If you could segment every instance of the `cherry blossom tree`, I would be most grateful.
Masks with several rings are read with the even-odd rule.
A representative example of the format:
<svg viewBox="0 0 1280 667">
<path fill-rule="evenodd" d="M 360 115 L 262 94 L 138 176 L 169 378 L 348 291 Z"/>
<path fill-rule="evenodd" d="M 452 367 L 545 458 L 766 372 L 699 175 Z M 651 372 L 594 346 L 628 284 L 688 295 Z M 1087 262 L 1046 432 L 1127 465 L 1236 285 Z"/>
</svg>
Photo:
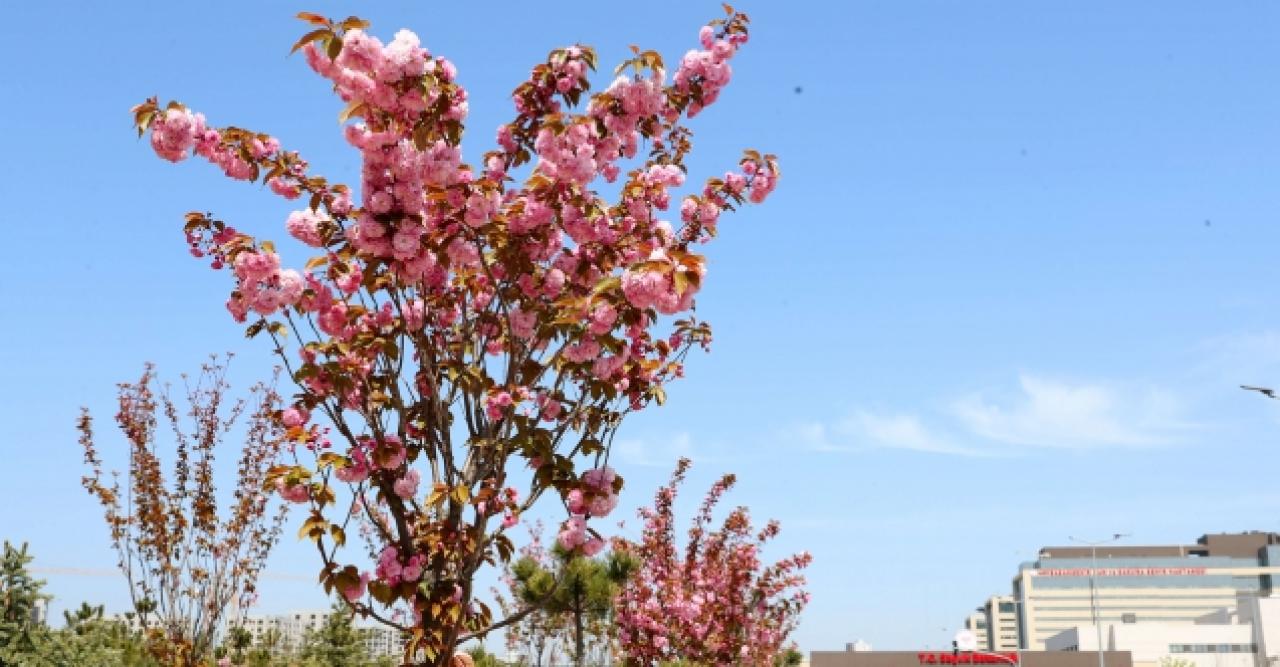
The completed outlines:
<svg viewBox="0 0 1280 667">
<path fill-rule="evenodd" d="M 811 563 L 811 557 L 806 551 L 766 566 L 761 561 L 761 549 L 780 532 L 778 521 L 770 521 L 760 532 L 753 529 L 746 507 L 732 509 L 719 529 L 711 530 L 714 508 L 736 481 L 733 475 L 725 475 L 710 488 L 688 531 L 686 544 L 681 548 L 676 542 L 673 503 L 690 466 L 690 460 L 681 458 L 669 483 L 658 490 L 653 508 L 641 508 L 640 515 L 644 523 L 641 540 L 636 543 L 618 540 L 618 550 L 632 554 L 639 562 L 638 572 L 628 580 L 616 602 L 616 619 L 621 647 L 631 664 L 649 666 L 668 661 L 683 660 L 702 665 L 771 665 L 787 651 L 784 644 L 809 598 L 801 571 Z"/>
<path fill-rule="evenodd" d="M 406 29 L 384 45 L 355 16 L 338 22 L 309 12 L 298 15 L 313 28 L 293 46 L 346 104 L 338 118 L 362 165 L 359 191 L 312 173 L 309 163 L 268 134 L 211 124 L 181 103 L 148 100 L 133 109 L 137 126 L 161 158 L 176 162 L 195 154 L 237 180 L 264 182 L 273 193 L 303 205 L 286 218 L 285 229 L 314 254 L 297 269 L 285 268 L 276 246 L 202 212 L 188 213 L 185 231 L 191 253 L 234 277 L 227 310 L 252 336 L 266 334 L 300 389 L 281 417 L 298 458 L 270 472 L 269 481 L 282 497 L 307 509 L 302 534 L 315 541 L 324 588 L 340 592 L 356 611 L 411 634 L 405 658 L 442 666 L 460 642 L 518 621 L 532 606 L 499 621 L 473 593 L 473 579 L 480 566 L 508 561 L 515 547 L 505 533 L 535 502 L 549 494 L 568 509 L 557 539 L 563 548 L 595 554 L 606 540 L 588 521 L 610 514 L 624 481 L 608 464 L 609 445 L 627 415 L 665 400 L 665 384 L 682 375 L 688 352 L 711 343 L 711 328 L 691 313 L 707 270 L 699 246 L 715 237 L 721 212 L 766 199 L 780 177 L 775 157 L 748 150 L 736 166 L 676 199 L 678 223 L 664 219 L 685 179 L 693 133 L 682 123 L 715 102 L 731 77 L 730 60 L 748 42 L 748 16 L 727 6 L 725 16 L 709 23 L 670 77 L 660 54 L 635 48 L 606 89 L 590 94 L 589 75 L 597 66 L 595 51 L 581 44 L 553 50 L 514 91 L 515 117 L 497 129 L 496 145 L 473 166 L 463 162 L 461 144 L 469 99 L 453 63 L 426 50 Z M 355 514 L 372 524 L 381 548 L 370 572 L 339 552 Z M 612 202 L 598 192 L 602 181 L 618 193 Z M 338 482 L 349 487 L 351 502 L 338 499 Z"/>
</svg>

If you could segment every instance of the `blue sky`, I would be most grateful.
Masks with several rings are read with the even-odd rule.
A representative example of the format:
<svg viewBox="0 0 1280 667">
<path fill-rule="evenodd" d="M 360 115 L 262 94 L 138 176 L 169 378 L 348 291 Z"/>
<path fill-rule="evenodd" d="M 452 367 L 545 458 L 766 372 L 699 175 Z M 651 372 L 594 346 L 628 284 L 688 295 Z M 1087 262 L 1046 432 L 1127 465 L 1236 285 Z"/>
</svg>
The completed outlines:
<svg viewBox="0 0 1280 667">
<path fill-rule="evenodd" d="M 1184 542 L 1205 532 L 1280 528 L 1280 493 L 1272 484 L 1280 406 L 1238 389 L 1240 383 L 1280 385 L 1279 263 L 1280 174 L 1279 5 L 1260 2 L 904 2 L 743 2 L 753 19 L 752 42 L 734 62 L 735 80 L 716 105 L 695 121 L 694 175 L 723 171 L 747 145 L 780 154 L 785 177 L 770 202 L 723 220 L 698 311 L 717 326 L 714 353 L 696 358 L 666 405 L 627 424 L 617 454 L 628 480 L 623 513 L 648 500 L 680 454 L 696 460 L 685 507 L 722 471 L 740 475 L 732 499 L 784 524 L 776 553 L 810 550 L 813 599 L 796 637 L 804 649 L 834 649 L 862 637 L 878 648 L 940 647 L 979 600 L 1006 589 L 1019 561 L 1070 536 L 1133 532 L 1132 543 Z M 179 229 L 184 211 L 209 210 L 239 227 L 281 237 L 289 205 L 258 188 L 224 180 L 205 164 L 162 164 L 130 130 L 128 108 L 149 95 L 181 99 L 219 123 L 273 132 L 327 175 L 350 182 L 359 167 L 334 123 L 341 105 L 287 48 L 303 30 L 295 11 L 365 15 L 384 39 L 406 26 L 455 63 L 472 95 L 468 158 L 489 148 L 496 125 L 511 114 L 508 93 L 551 48 L 575 42 L 594 44 L 605 63 L 620 61 L 631 43 L 659 49 L 672 61 L 696 44 L 697 27 L 719 12 L 718 2 L 572 3 L 386 2 L 369 9 L 331 3 L 145 4 L 131 9 L 27 2 L 8 8 L 10 53 L 27 55 L 1 75 L 7 155 L 0 168 L 9 251 L 0 266 L 0 295 L 7 307 L 0 339 L 0 442 L 7 466 L 0 492 L 0 538 L 29 541 L 41 567 L 107 571 L 114 563 L 96 507 L 78 485 L 82 471 L 72 423 L 79 405 L 94 408 L 107 435 L 114 383 L 134 377 L 148 359 L 173 376 L 215 351 L 235 351 L 242 386 L 270 361 L 263 345 L 245 340 L 221 307 L 230 283 L 186 256 Z M 263 583 L 265 612 L 325 604 L 309 583 L 317 567 L 309 551 L 286 536 Z M 89 598 L 119 610 L 126 597 L 117 577 L 49 574 L 50 590 L 67 606 Z"/>
</svg>

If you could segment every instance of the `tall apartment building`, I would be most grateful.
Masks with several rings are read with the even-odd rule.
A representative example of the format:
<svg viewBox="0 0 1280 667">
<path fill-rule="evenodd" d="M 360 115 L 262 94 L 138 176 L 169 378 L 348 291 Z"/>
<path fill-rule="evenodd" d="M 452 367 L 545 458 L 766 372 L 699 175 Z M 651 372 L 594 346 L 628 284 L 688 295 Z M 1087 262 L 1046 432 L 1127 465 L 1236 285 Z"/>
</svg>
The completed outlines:
<svg viewBox="0 0 1280 667">
<path fill-rule="evenodd" d="M 1019 637 L 1018 626 L 1017 604 L 1013 597 L 1007 595 L 1001 596 L 997 595 L 989 598 L 965 619 L 964 627 L 973 633 L 977 641 L 976 650 L 984 651 L 1008 652 L 1017 650 Z"/>
<path fill-rule="evenodd" d="M 1221 609 L 1236 605 L 1238 599 L 1268 595 L 1280 585 L 1280 534 L 1264 532 L 1245 533 L 1204 535 L 1192 545 L 1144 546 L 1107 545 L 1096 548 L 1096 566 L 1092 548 L 1077 546 L 1042 547 L 1036 561 L 1022 564 L 1013 582 L 1013 603 L 1022 649 L 1045 650 L 1047 639 L 1070 628 L 1094 625 L 1093 605 L 1096 598 L 1102 625 L 1148 622 L 1190 622 Z"/>
<path fill-rule="evenodd" d="M 273 653 L 280 655 L 289 655 L 301 649 L 308 632 L 321 630 L 331 612 L 324 610 L 305 610 L 270 616 L 246 616 L 230 622 L 249 631 L 255 645 L 259 644 L 262 637 L 268 633 L 274 633 L 272 640 Z M 367 654 L 371 657 L 400 657 L 404 649 L 404 639 L 398 631 L 381 625 L 364 624 L 357 622 L 354 626 L 360 635 Z"/>
<path fill-rule="evenodd" d="M 983 608 L 979 607 L 966 618 L 963 626 L 965 630 L 971 632 L 976 641 L 975 647 L 978 651 L 982 651 L 986 652 L 991 651 L 987 620 Z"/>
</svg>

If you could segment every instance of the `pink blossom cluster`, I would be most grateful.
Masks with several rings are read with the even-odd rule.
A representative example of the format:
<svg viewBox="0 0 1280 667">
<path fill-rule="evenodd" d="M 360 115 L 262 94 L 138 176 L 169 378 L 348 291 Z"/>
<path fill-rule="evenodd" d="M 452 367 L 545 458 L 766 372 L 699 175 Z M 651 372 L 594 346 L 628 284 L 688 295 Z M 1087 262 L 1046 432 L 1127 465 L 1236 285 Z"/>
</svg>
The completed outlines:
<svg viewBox="0 0 1280 667">
<path fill-rule="evenodd" d="M 292 406 L 282 411 L 281 421 L 286 428 L 294 428 L 304 426 L 310 419 L 310 412 L 303 406 Z"/>
<path fill-rule="evenodd" d="M 688 113 L 691 118 L 717 100 L 721 90 L 730 82 L 732 71 L 729 62 L 739 46 L 747 41 L 746 33 L 717 36 L 715 29 L 710 26 L 703 26 L 699 35 L 703 50 L 691 50 L 682 59 L 673 80 L 675 88 L 682 92 L 689 92 L 696 86 L 701 94 L 690 107 Z"/>
<path fill-rule="evenodd" d="M 367 479 L 372 467 L 367 458 L 364 448 L 357 447 L 350 450 L 350 461 L 335 471 L 335 475 L 340 481 L 351 484 L 357 484 Z"/>
<path fill-rule="evenodd" d="M 361 574 L 360 578 L 348 586 L 343 588 L 341 592 L 344 598 L 350 603 L 356 602 L 362 598 L 368 584 L 373 577 L 367 572 Z"/>
<path fill-rule="evenodd" d="M 333 81 L 338 95 L 346 102 L 366 105 L 394 113 L 399 119 L 414 120 L 440 101 L 441 90 L 437 88 L 422 89 L 423 75 L 430 75 L 440 82 L 448 83 L 456 79 L 456 67 L 444 58 L 432 58 L 427 50 L 421 47 L 419 38 L 410 30 L 400 30 L 391 43 L 384 46 L 377 38 L 357 28 L 346 32 L 342 39 L 342 48 L 337 58 L 332 60 L 314 42 L 304 46 L 304 54 L 309 65 L 320 75 Z M 466 92 L 458 88 L 456 96 L 445 99 L 448 118 L 461 121 L 467 114 Z"/>
<path fill-rule="evenodd" d="M 763 203 L 768 195 L 776 188 L 777 180 L 777 173 L 770 169 L 760 169 L 755 162 L 747 162 L 743 164 L 744 172 L 751 180 L 749 200 L 754 203 Z"/>
<path fill-rule="evenodd" d="M 301 298 L 304 287 L 303 277 L 294 269 L 281 270 L 279 258 L 276 253 L 266 250 L 245 249 L 236 254 L 232 262 L 233 271 L 237 279 L 237 288 L 227 303 L 227 307 L 237 322 L 243 322 L 250 310 L 262 316 L 270 315 L 286 306 L 293 305 Z"/>
<path fill-rule="evenodd" d="M 605 547 L 605 541 L 598 535 L 589 532 L 587 526 L 585 517 L 576 515 L 566 520 L 557 536 L 557 542 L 564 550 L 572 552 L 577 551 L 589 558 L 598 554 Z"/>
<path fill-rule="evenodd" d="M 277 480 L 276 487 L 277 492 L 284 500 L 294 503 L 305 503 L 309 501 L 310 497 L 310 492 L 308 486 L 302 483 L 290 484 L 283 478 Z"/>
<path fill-rule="evenodd" d="M 604 546 L 604 540 L 597 535 L 588 534 L 587 523 L 588 518 L 602 518 L 609 515 L 617 506 L 618 500 L 615 482 L 618 478 L 615 470 L 608 466 L 586 470 L 580 477 L 581 487 L 570 490 L 566 495 L 566 505 L 571 515 L 562 525 L 557 540 L 561 547 L 569 551 L 580 550 L 589 557 L 596 555 Z"/>
<path fill-rule="evenodd" d="M 161 113 L 157 113 L 151 124 L 151 144 L 157 155 L 172 162 L 183 161 L 191 150 L 223 169 L 226 176 L 239 180 L 250 180 L 258 173 L 251 162 L 245 159 L 241 152 L 247 152 L 254 161 L 272 159 L 280 152 L 280 145 L 277 139 L 264 135 L 243 137 L 237 132 L 230 142 L 219 130 L 207 127 L 203 114 L 193 113 L 182 106 L 172 105 Z M 272 189 L 279 194 L 293 193 L 290 198 L 297 196 L 297 192 L 281 181 L 270 184 Z M 292 173 L 298 176 L 305 168 L 305 163 L 295 167 Z"/>
<path fill-rule="evenodd" d="M 151 144 L 157 155 L 172 162 L 183 161 L 205 131 L 205 120 L 203 114 L 194 114 L 184 108 L 171 107 L 156 119 L 152 124 Z"/>
<path fill-rule="evenodd" d="M 388 545 L 380 553 L 375 571 L 376 578 L 390 586 L 394 586 L 402 582 L 416 582 L 421 578 L 424 566 L 427 560 L 426 555 L 420 553 L 405 558 L 401 556 L 397 547 L 393 545 Z"/>
<path fill-rule="evenodd" d="M 648 261 L 636 267 L 628 268 L 622 277 L 622 289 L 628 301 L 637 308 L 656 308 L 660 313 L 673 314 L 687 310 L 691 305 L 699 283 L 695 282 L 688 284 L 682 293 L 676 289 L 675 273 L 690 273 L 697 274 L 695 280 L 701 280 L 703 270 L 700 266 L 692 270 L 685 266 L 675 264 L 663 250 L 656 250 L 649 256 Z"/>
<path fill-rule="evenodd" d="M 286 228 L 290 235 L 308 246 L 316 248 L 322 247 L 323 241 L 320 227 L 326 221 L 323 215 L 312 210 L 301 210 L 291 212 L 286 221 Z"/>
<path fill-rule="evenodd" d="M 596 145 L 596 160 L 600 162 L 602 175 L 609 182 L 614 182 L 620 170 L 616 163 L 619 159 L 635 157 L 642 137 L 638 126 L 643 122 L 661 115 L 670 119 L 671 112 L 667 106 L 664 85 L 665 73 L 660 69 L 654 69 L 647 78 L 618 76 L 603 95 L 594 99 L 588 108 L 588 115 L 602 122 L 608 131 L 608 135 Z"/>
<path fill-rule="evenodd" d="M 590 517 L 601 518 L 609 515 L 617 507 L 618 499 L 614 484 L 618 474 L 610 467 L 605 466 L 585 471 L 580 478 L 581 488 L 571 490 L 566 497 L 567 505 L 570 513 Z"/>
</svg>

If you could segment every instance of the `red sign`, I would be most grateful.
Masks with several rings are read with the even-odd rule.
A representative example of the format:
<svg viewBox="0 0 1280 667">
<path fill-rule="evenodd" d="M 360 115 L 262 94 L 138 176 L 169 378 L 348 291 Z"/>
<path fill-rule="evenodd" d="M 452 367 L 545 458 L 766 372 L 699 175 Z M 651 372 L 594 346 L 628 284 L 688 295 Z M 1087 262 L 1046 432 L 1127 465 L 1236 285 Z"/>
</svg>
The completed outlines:
<svg viewBox="0 0 1280 667">
<path fill-rule="evenodd" d="M 1156 576 L 1206 576 L 1206 567 L 1153 567 L 1151 568 L 1072 568 L 1044 569 L 1032 570 L 1033 575 L 1043 577 L 1086 577 L 1090 576 L 1103 577 Z"/>
<path fill-rule="evenodd" d="M 924 665 L 1018 665 L 1018 653 L 952 652 L 922 652 L 918 654 L 919 664 Z"/>
</svg>

